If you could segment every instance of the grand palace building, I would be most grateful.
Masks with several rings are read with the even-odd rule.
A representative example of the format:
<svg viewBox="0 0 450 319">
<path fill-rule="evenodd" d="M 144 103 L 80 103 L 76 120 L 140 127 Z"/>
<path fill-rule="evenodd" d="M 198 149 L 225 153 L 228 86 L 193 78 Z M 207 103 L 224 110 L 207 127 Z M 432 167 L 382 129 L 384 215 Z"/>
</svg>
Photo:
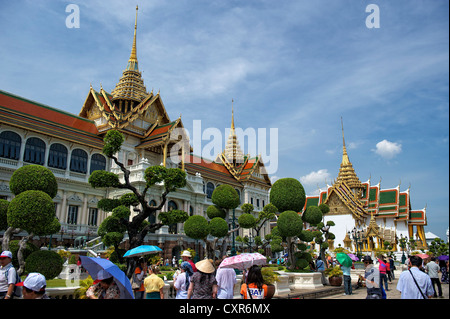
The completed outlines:
<svg viewBox="0 0 450 319">
<path fill-rule="evenodd" d="M 219 184 L 229 184 L 237 190 L 242 203 L 253 203 L 256 215 L 269 202 L 270 180 L 261 157 L 244 154 L 237 140 L 233 113 L 231 117 L 231 130 L 224 150 L 218 154 L 214 161 L 197 156 L 191 146 L 187 145 L 179 150 L 177 162 L 169 155 L 171 150 L 179 141 L 179 136 L 173 132 L 184 128 L 181 117 L 172 120 L 167 113 L 160 93 L 148 92 L 139 70 L 136 49 L 137 12 L 131 54 L 123 74 L 112 91 L 108 92 L 102 87 L 98 90 L 90 86 L 84 101 L 80 101 L 80 113 L 76 115 L 0 90 L 0 198 L 10 200 L 13 196 L 9 189 L 9 181 L 15 170 L 25 165 L 36 164 L 45 166 L 53 172 L 58 182 L 58 193 L 54 199 L 56 215 L 62 225 L 60 233 L 35 240 L 48 244 L 50 239 L 53 245 L 73 246 L 96 238 L 98 228 L 108 213 L 97 208 L 97 202 L 103 198 L 119 198 L 127 190 L 92 188 L 88 182 L 89 175 L 95 170 L 107 170 L 122 176 L 121 170 L 108 158 L 102 154 L 104 135 L 110 130 L 118 130 L 124 134 L 125 140 L 117 157 L 131 173 L 130 180 L 135 187 L 142 190 L 145 186 L 144 173 L 147 167 L 157 165 L 168 167 L 179 167 L 187 172 L 187 186 L 170 194 L 162 210 L 182 209 L 190 215 L 206 215 L 213 191 Z M 349 159 L 344 140 L 342 161 L 337 180 L 315 196 L 307 196 L 305 208 L 311 205 L 329 204 L 330 211 L 325 217 L 325 221 L 332 220 L 337 224 L 330 230 L 336 237 L 331 243 L 331 248 L 341 246 L 352 250 L 371 251 L 382 248 L 386 241 L 393 245 L 393 250 L 399 250 L 398 243 L 400 236 L 417 238 L 419 248 L 426 246 L 424 231 L 426 223 L 426 209 L 412 210 L 410 202 L 410 189 L 401 190 L 399 186 L 382 190 L 380 183 L 374 184 L 369 180 L 362 183 L 357 176 Z M 163 248 L 166 258 L 179 255 L 180 251 L 189 247 L 201 251 L 202 243 L 184 236 L 183 224 L 174 224 L 160 229 L 147 235 L 145 242 Z M 147 202 L 158 206 L 161 201 L 162 187 L 157 185 L 147 192 Z M 271 231 L 271 223 L 266 224 L 259 235 L 263 236 Z M 248 230 L 239 229 L 239 236 L 252 235 Z M 242 213 L 240 206 L 236 210 L 236 219 Z M 360 244 L 356 248 L 354 236 L 358 236 Z"/>
<path fill-rule="evenodd" d="M 0 198 L 10 200 L 13 196 L 9 189 L 9 181 L 14 171 L 25 165 L 36 164 L 45 166 L 53 172 L 58 182 L 58 193 L 54 199 L 56 215 L 62 225 L 60 233 L 52 235 L 52 245 L 75 246 L 96 238 L 98 227 L 108 214 L 97 208 L 98 201 L 103 198 L 117 198 L 128 191 L 120 189 L 93 189 L 87 181 L 93 170 L 108 170 L 123 177 L 121 170 L 108 158 L 102 154 L 104 136 L 110 129 L 118 130 L 124 134 L 125 140 L 117 157 L 131 173 L 130 180 L 135 187 L 142 190 L 145 184 L 143 178 L 146 167 L 157 165 L 182 168 L 187 174 L 187 186 L 169 194 L 162 211 L 174 209 L 184 210 L 190 215 L 201 215 L 206 217 L 207 206 L 212 205 L 211 197 L 215 188 L 221 184 L 229 184 L 237 190 L 242 203 L 253 203 L 256 215 L 269 201 L 270 179 L 266 173 L 261 157 L 244 154 L 236 137 L 233 113 L 231 117 L 231 129 L 225 149 L 212 161 L 196 156 L 189 145 L 181 149 L 178 159 L 168 155 L 179 140 L 179 135 L 171 134 L 176 129 L 184 130 L 181 118 L 171 119 L 167 113 L 160 93 L 148 92 L 139 71 L 136 49 L 137 10 L 131 54 L 126 67 L 115 88 L 110 93 L 103 89 L 97 90 L 91 86 L 78 116 L 4 91 L 0 91 Z M 183 230 L 183 224 L 172 224 L 146 236 L 146 243 L 160 246 L 164 250 L 165 258 L 179 255 L 180 251 L 189 247 L 201 251 L 201 243 L 185 236 Z M 147 192 L 147 199 L 150 204 L 159 205 L 163 188 L 157 185 Z M 240 229 L 238 236 L 253 235 L 247 230 Z M 270 232 L 269 223 L 261 231 L 262 236 Z M 239 205 L 235 213 L 237 219 L 242 212 Z M 40 238 L 42 244 L 50 239 Z"/>
<path fill-rule="evenodd" d="M 332 221 L 336 224 L 328 230 L 335 235 L 335 239 L 329 241 L 330 250 L 340 246 L 354 252 L 365 254 L 378 251 L 385 251 L 389 250 L 397 252 L 401 250 L 398 244 L 401 237 L 413 238 L 416 244 L 416 249 L 427 249 L 424 226 L 427 226 L 426 207 L 417 211 L 412 209 L 410 199 L 410 187 L 403 191 L 400 190 L 401 185 L 391 188 L 381 188 L 381 179 L 377 184 L 373 184 L 370 178 L 365 182 L 361 182 L 357 175 L 349 158 L 345 145 L 344 132 L 342 127 L 343 149 L 342 162 L 336 179 L 332 185 L 327 185 L 326 189 L 320 189 L 317 196 L 308 196 L 303 211 L 309 206 L 317 206 L 323 203 L 328 205 L 330 210 L 324 217 L 324 223 Z"/>
</svg>

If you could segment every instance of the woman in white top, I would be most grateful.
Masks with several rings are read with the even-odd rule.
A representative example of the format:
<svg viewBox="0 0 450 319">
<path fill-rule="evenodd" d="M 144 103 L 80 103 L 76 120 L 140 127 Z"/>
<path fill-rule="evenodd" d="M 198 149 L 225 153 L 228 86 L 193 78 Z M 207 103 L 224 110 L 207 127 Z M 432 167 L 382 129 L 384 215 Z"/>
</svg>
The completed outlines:
<svg viewBox="0 0 450 319">
<path fill-rule="evenodd" d="M 178 275 L 175 280 L 174 284 L 174 288 L 177 290 L 176 299 L 187 299 L 187 293 L 189 286 L 190 282 L 190 278 L 193 274 L 192 266 L 191 266 L 189 262 L 182 262 L 180 266 L 181 270 L 181 274 Z"/>
</svg>

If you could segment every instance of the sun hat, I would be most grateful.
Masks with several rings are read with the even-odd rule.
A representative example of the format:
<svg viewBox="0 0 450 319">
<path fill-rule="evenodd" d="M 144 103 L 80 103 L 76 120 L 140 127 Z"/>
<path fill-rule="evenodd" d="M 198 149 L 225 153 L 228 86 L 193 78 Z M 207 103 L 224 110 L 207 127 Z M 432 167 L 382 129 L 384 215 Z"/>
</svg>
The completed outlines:
<svg viewBox="0 0 450 319">
<path fill-rule="evenodd" d="M 184 250 L 181 256 L 184 257 L 192 257 L 191 253 L 187 250 Z"/>
<path fill-rule="evenodd" d="M 36 292 L 45 291 L 46 281 L 45 277 L 42 274 L 38 273 L 30 273 L 23 282 L 20 282 L 15 285 L 18 286 L 23 286 Z"/>
<path fill-rule="evenodd" d="M 195 265 L 198 271 L 205 273 L 213 273 L 215 270 L 214 266 L 212 264 L 208 259 L 204 259 L 204 260 L 197 262 Z"/>
<path fill-rule="evenodd" d="M 3 251 L 0 256 L 0 258 L 11 258 L 12 260 L 12 253 L 9 251 Z"/>
</svg>

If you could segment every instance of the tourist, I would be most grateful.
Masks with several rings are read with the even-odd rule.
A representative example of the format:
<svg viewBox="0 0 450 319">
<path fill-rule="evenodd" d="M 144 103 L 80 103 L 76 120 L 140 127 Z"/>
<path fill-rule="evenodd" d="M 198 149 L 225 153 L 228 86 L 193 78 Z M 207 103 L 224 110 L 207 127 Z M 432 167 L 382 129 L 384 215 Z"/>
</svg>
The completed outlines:
<svg viewBox="0 0 450 319">
<path fill-rule="evenodd" d="M 42 274 L 38 273 L 30 273 L 23 282 L 17 283 L 16 286 L 23 286 L 23 299 L 51 299 L 45 294 L 46 283 L 46 279 Z"/>
<path fill-rule="evenodd" d="M 192 256 L 190 252 L 191 251 L 186 250 L 182 253 L 181 257 L 183 261 L 186 261 L 190 263 L 192 268 L 195 273 L 197 270 L 196 266 L 192 260 L 191 261 Z"/>
<path fill-rule="evenodd" d="M 385 291 L 389 291 L 388 287 L 387 272 L 387 267 L 386 263 L 385 258 L 383 255 L 379 255 L 378 260 L 379 265 L 380 281 L 380 287 L 382 288 L 384 282 Z"/>
<path fill-rule="evenodd" d="M 390 272 L 391 278 L 395 280 L 395 276 L 394 271 L 396 269 L 393 257 L 391 256 L 389 256 L 389 260 L 388 260 L 390 267 Z"/>
<path fill-rule="evenodd" d="M 372 258 L 369 256 L 364 256 L 363 261 L 365 267 L 365 271 L 364 276 L 359 275 L 362 280 L 365 280 L 367 291 L 367 295 L 366 299 L 382 299 L 382 290 L 380 286 L 380 276 L 379 269 L 374 267 Z"/>
<path fill-rule="evenodd" d="M 133 275 L 133 279 L 138 285 L 139 283 L 139 288 L 135 289 L 133 289 L 134 291 L 135 299 L 144 299 L 145 291 L 144 285 L 143 282 L 147 272 L 147 265 L 146 261 L 142 258 L 140 258 L 138 262 L 138 266 L 137 266 Z"/>
<path fill-rule="evenodd" d="M 246 279 L 246 281 L 241 287 L 240 293 L 243 299 L 264 299 L 267 295 L 267 286 L 264 282 L 260 267 L 254 264 L 249 270 Z"/>
<path fill-rule="evenodd" d="M 194 273 L 193 272 L 192 267 L 189 262 L 182 262 L 180 266 L 181 273 L 177 276 L 174 279 L 174 287 L 177 291 L 176 295 L 176 299 L 187 299 L 189 285 L 192 277 Z"/>
<path fill-rule="evenodd" d="M 429 275 L 421 271 L 419 268 L 422 264 L 422 259 L 418 256 L 411 256 L 409 259 L 410 268 L 409 271 L 404 271 L 400 276 L 398 281 L 397 288 L 401 293 L 401 299 L 426 299 L 430 298 L 434 295 L 434 291 L 431 280 Z"/>
<path fill-rule="evenodd" d="M 14 294 L 15 290 L 15 284 L 19 281 L 17 273 L 12 263 L 12 253 L 9 251 L 3 251 L 0 256 L 0 299 L 12 299 L 19 296 Z"/>
<path fill-rule="evenodd" d="M 86 296 L 90 299 L 120 299 L 120 292 L 119 288 L 115 282 L 113 277 L 105 270 L 100 270 L 97 275 L 97 280 L 90 286 L 86 292 Z"/>
<path fill-rule="evenodd" d="M 192 277 L 188 291 L 188 299 L 215 299 L 217 295 L 217 282 L 214 275 L 215 269 L 212 263 L 207 259 L 203 259 L 205 260 L 200 261 L 195 264 L 197 270 Z"/>
<path fill-rule="evenodd" d="M 351 265 L 350 267 L 344 266 L 339 263 L 340 265 L 340 267 L 343 273 L 344 283 L 344 291 L 345 291 L 344 295 L 350 295 L 352 294 L 351 275 Z"/>
<path fill-rule="evenodd" d="M 321 256 L 318 256 L 316 262 L 316 271 L 321 272 L 321 281 L 323 285 L 326 285 L 326 281 L 324 272 L 325 270 L 325 265 L 323 261 L 322 260 Z"/>
<path fill-rule="evenodd" d="M 436 263 L 436 257 L 431 257 L 431 261 L 430 262 L 426 264 L 425 269 L 430 278 L 431 279 L 434 291 L 434 297 L 437 298 L 436 289 L 436 284 L 438 288 L 439 297 L 441 298 L 443 297 L 442 293 L 442 289 L 438 273 L 439 273 L 439 267 Z"/>
<path fill-rule="evenodd" d="M 234 287 L 237 282 L 236 277 L 236 273 L 234 269 L 230 268 L 218 268 L 216 274 L 216 279 L 218 287 L 218 292 L 217 299 L 233 299 L 234 293 Z"/>
<path fill-rule="evenodd" d="M 144 285 L 146 293 L 146 299 L 164 299 L 164 294 L 163 290 L 164 286 L 165 285 L 163 280 L 158 276 L 157 276 L 160 272 L 159 267 L 155 265 L 153 265 L 148 269 L 149 276 L 144 279 Z"/>
<path fill-rule="evenodd" d="M 444 283 L 449 283 L 448 273 L 447 268 L 448 268 L 448 264 L 446 260 L 439 260 L 439 265 L 442 276 L 441 274 L 441 282 Z"/>
<path fill-rule="evenodd" d="M 172 262 L 172 266 L 174 269 L 177 265 L 176 261 L 176 257 L 174 256 L 173 255 Z"/>
</svg>

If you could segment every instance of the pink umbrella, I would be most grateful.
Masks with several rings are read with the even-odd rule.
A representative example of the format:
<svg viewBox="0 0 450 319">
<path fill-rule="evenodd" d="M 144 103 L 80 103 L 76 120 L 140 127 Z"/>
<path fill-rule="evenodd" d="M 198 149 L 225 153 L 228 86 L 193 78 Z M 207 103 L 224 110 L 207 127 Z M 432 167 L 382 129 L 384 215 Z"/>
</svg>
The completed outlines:
<svg viewBox="0 0 450 319">
<path fill-rule="evenodd" d="M 349 253 L 347 254 L 352 260 L 353 261 L 359 261 L 359 258 L 353 254 Z"/>
<path fill-rule="evenodd" d="M 425 259 L 429 257 L 429 255 L 425 254 L 416 254 L 416 256 L 421 257 L 419 258 Z"/>
<path fill-rule="evenodd" d="M 232 268 L 240 270 L 244 270 L 254 265 L 266 265 L 266 257 L 258 253 L 243 253 L 238 255 L 229 257 L 224 259 L 220 264 L 219 268 Z"/>
</svg>

